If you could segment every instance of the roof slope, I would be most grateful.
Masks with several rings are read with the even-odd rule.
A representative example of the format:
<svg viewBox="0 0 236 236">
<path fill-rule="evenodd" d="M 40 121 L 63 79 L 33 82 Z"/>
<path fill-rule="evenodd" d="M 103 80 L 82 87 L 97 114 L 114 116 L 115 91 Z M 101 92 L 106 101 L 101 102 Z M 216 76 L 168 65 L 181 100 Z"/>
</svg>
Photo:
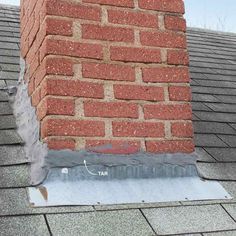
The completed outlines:
<svg viewBox="0 0 236 236">
<path fill-rule="evenodd" d="M 19 70 L 19 8 L 0 5 L 0 64 L 1 68 L 0 79 L 0 223 L 1 235 L 89 235 L 157 235 L 184 234 L 197 233 L 194 235 L 236 235 L 236 200 L 187 202 L 179 202 L 148 204 L 109 206 L 92 206 L 33 208 L 28 205 L 26 188 L 29 184 L 28 162 L 24 152 L 22 142 L 16 131 L 16 126 L 9 100 L 10 99 L 5 86 L 11 86 L 16 84 Z M 236 34 L 223 34 L 204 30 L 188 29 L 188 42 L 190 54 L 193 97 L 194 123 L 197 149 L 201 156 L 199 165 L 205 176 L 211 179 L 228 180 L 221 182 L 231 195 L 236 198 L 236 151 L 236 67 Z M 210 234 L 203 232 L 220 232 Z"/>
<path fill-rule="evenodd" d="M 236 92 L 236 34 L 229 34 L 190 28 L 188 31 L 188 47 L 190 55 L 191 86 L 193 95 L 193 102 L 192 102 L 194 118 L 195 142 L 201 153 L 205 153 L 208 157 L 205 161 L 216 162 L 220 164 L 199 164 L 205 174 L 205 177 L 223 180 L 236 180 Z"/>
</svg>

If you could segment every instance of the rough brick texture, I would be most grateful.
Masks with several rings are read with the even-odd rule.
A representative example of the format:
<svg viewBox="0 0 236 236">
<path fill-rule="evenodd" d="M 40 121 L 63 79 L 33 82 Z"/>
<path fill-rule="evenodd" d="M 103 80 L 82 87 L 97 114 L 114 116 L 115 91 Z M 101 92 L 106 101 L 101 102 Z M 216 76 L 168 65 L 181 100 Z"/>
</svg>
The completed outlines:
<svg viewBox="0 0 236 236">
<path fill-rule="evenodd" d="M 26 61 L 28 70 L 24 79 L 28 82 L 28 90 L 41 125 L 41 139 L 52 149 L 76 149 L 87 148 L 96 152 L 120 154 L 136 153 L 140 150 L 159 153 L 168 152 L 190 152 L 194 150 L 192 121 L 192 112 L 190 104 L 191 92 L 189 85 L 188 56 L 186 42 L 186 23 L 183 17 L 184 9 L 183 0 L 76 0 L 21 0 L 21 55 Z"/>
</svg>

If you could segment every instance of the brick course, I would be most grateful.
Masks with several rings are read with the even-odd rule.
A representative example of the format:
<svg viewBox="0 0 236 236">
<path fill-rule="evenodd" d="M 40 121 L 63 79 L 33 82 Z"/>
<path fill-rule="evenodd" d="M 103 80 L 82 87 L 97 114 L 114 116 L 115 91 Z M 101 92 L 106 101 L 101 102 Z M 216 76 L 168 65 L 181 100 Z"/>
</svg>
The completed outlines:
<svg viewBox="0 0 236 236">
<path fill-rule="evenodd" d="M 41 123 L 41 135 L 42 141 L 47 142 L 49 148 L 56 149 L 66 149 L 91 148 L 97 152 L 120 154 L 128 154 L 141 150 L 160 153 L 165 152 L 190 152 L 194 150 L 193 138 L 191 101 L 191 91 L 189 87 L 188 54 L 186 48 L 186 23 L 183 18 L 184 8 L 183 0 L 83 0 L 79 1 L 69 0 L 21 0 L 21 55 L 26 61 L 29 70 L 27 74 L 28 89 L 32 103 L 36 108 L 38 118 Z M 111 144 L 111 148 L 96 149 L 97 146 Z"/>
</svg>

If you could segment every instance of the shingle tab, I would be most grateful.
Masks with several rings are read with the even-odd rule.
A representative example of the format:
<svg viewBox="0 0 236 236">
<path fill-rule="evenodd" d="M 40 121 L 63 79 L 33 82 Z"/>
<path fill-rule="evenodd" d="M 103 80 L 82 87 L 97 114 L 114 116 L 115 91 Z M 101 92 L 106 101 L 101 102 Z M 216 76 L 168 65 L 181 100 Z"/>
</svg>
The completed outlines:
<svg viewBox="0 0 236 236">
<path fill-rule="evenodd" d="M 236 204 L 225 204 L 223 205 L 226 210 L 230 215 L 233 219 L 234 217 L 235 222 L 236 220 Z"/>
<path fill-rule="evenodd" d="M 201 147 L 197 147 L 195 150 L 198 155 L 198 161 L 209 162 L 215 162 L 217 161 L 202 148 Z"/>
<path fill-rule="evenodd" d="M 227 144 L 226 144 L 219 138 L 215 135 L 213 134 L 195 134 L 194 141 L 195 139 L 195 145 L 199 147 L 227 147 Z"/>
<path fill-rule="evenodd" d="M 11 129 L 16 128 L 16 124 L 15 117 L 12 115 L 8 116 L 10 115 L 6 116 L 0 116 L 0 130 L 5 129 Z"/>
<path fill-rule="evenodd" d="M 235 134 L 236 136 L 236 130 L 234 130 L 231 126 L 226 123 L 210 122 L 200 122 L 196 121 L 195 123 L 194 121 L 194 131 L 195 133 L 210 134 Z"/>
<path fill-rule="evenodd" d="M 219 112 L 231 113 L 235 113 L 236 111 L 236 105 L 234 104 L 230 104 L 214 103 L 205 103 L 205 105 L 206 105 L 211 109 L 214 111 Z"/>
<path fill-rule="evenodd" d="M 16 130 L 0 130 L 0 145 L 15 144 L 22 144 L 23 142 Z"/>
<path fill-rule="evenodd" d="M 1 91 L 0 89 L 0 102 L 5 102 L 9 100 L 8 94 L 4 91 Z M 0 82 L 0 88 L 3 87 L 1 88 L 5 87 L 5 81 L 1 82 L 2 80 Z"/>
<path fill-rule="evenodd" d="M 217 161 L 222 162 L 236 162 L 236 148 L 206 148 L 206 151 L 212 155 Z"/>
<path fill-rule="evenodd" d="M 236 135 L 221 135 L 223 134 L 217 136 L 219 137 L 226 143 L 231 147 L 236 147 Z"/>
<path fill-rule="evenodd" d="M 214 231 L 225 230 L 229 230 L 236 229 L 236 224 L 220 205 L 210 205 L 208 206 L 194 206 L 176 207 L 168 208 L 146 209 L 142 210 L 144 213 L 147 219 L 153 227 L 157 234 L 163 235 L 176 234 L 182 234 Z"/>
<path fill-rule="evenodd" d="M 200 172 L 204 177 L 205 178 L 209 179 L 222 180 L 227 180 L 236 181 L 236 163 L 199 163 L 198 166 L 198 170 L 199 168 Z"/>
<path fill-rule="evenodd" d="M 225 231 L 210 233 L 204 233 L 203 236 L 235 236 L 236 235 L 236 231 L 234 230 L 232 231 Z"/>
<path fill-rule="evenodd" d="M 30 186 L 29 175 L 30 177 L 29 170 L 29 166 L 27 165 L 16 165 L 14 166 L 8 166 L 0 167 L 0 187 L 4 188 L 7 187 L 15 187 Z"/>
<path fill-rule="evenodd" d="M 13 112 L 12 108 L 11 108 L 9 103 L 7 102 L 0 102 L 0 115 L 8 115 L 13 114 Z"/>
<path fill-rule="evenodd" d="M 28 162 L 26 155 L 24 151 L 24 147 L 19 145 L 10 145 L 8 146 L 0 146 L 0 166 L 7 165 L 11 165 L 24 163 Z"/>
<path fill-rule="evenodd" d="M 231 123 L 235 123 L 236 121 L 236 115 L 234 114 L 227 113 L 211 112 L 204 112 L 194 111 L 194 114 L 198 116 L 201 120 L 206 121 L 220 122 Z"/>
<path fill-rule="evenodd" d="M 139 210 L 125 210 L 123 211 L 115 211 L 95 212 L 91 213 L 69 214 L 51 215 L 47 215 L 48 222 L 53 235 L 75 235 L 86 236 L 91 235 L 95 236 L 106 235 L 113 236 L 130 235 L 137 235 L 141 236 L 154 235 L 154 233 Z M 61 227 L 62 223 L 66 227 Z"/>
<path fill-rule="evenodd" d="M 1 236 L 7 236 L 24 235 L 45 236 L 49 236 L 50 234 L 48 230 L 44 216 L 40 215 L 38 216 L 27 216 L 7 217 L 2 217 L 0 218 L 0 222 Z"/>
<path fill-rule="evenodd" d="M 195 111 L 211 111 L 211 109 L 203 103 L 201 102 L 192 102 L 192 109 Z"/>
</svg>

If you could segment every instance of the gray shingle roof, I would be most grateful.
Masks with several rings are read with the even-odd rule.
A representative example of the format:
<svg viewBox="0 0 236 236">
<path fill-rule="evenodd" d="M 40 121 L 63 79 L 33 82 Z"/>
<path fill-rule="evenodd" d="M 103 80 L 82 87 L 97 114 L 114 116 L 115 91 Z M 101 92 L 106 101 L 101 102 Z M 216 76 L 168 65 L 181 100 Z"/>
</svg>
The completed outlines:
<svg viewBox="0 0 236 236">
<path fill-rule="evenodd" d="M 23 149 L 23 144 L 16 130 L 15 122 L 9 100 L 9 96 L 4 86 L 16 85 L 19 71 L 19 9 L 16 7 L 0 5 L 0 65 L 1 69 L 0 76 L 0 230 L 0 235 L 6 236 L 15 235 L 128 235 L 167 235 L 171 234 L 220 235 L 236 235 L 236 200 L 212 201 L 178 202 L 149 204 L 105 206 L 90 206 L 34 208 L 29 205 L 26 188 L 29 184 L 28 162 Z M 221 183 L 232 196 L 236 198 L 236 91 L 236 34 L 225 33 L 189 28 L 188 33 L 188 45 L 190 56 L 191 85 L 193 93 L 193 103 L 195 135 L 197 151 L 200 155 L 199 166 L 205 176 L 210 179 L 220 179 Z"/>
</svg>

